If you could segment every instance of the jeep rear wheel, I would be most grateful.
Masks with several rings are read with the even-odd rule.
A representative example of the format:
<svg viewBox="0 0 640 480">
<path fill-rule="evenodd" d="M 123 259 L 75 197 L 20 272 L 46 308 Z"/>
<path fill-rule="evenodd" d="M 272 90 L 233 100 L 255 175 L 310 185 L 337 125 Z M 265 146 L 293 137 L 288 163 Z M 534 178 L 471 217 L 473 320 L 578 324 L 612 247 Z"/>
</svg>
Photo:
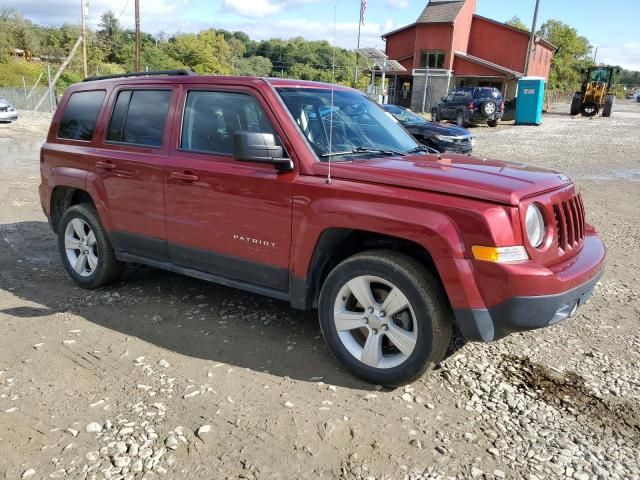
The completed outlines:
<svg viewBox="0 0 640 480">
<path fill-rule="evenodd" d="M 58 244 L 63 264 L 71 277 L 79 286 L 90 289 L 100 287 L 113 282 L 118 279 L 125 265 L 116 259 L 114 252 L 93 206 L 89 204 L 81 204 L 70 207 L 63 215 L 58 230 Z"/>
<path fill-rule="evenodd" d="M 450 342 L 452 331 L 451 311 L 439 284 L 424 267 L 405 255 L 388 251 L 373 251 L 355 255 L 342 262 L 329 274 L 322 288 L 319 305 L 320 325 L 327 344 L 337 358 L 355 375 L 369 382 L 383 385 L 394 386 L 412 381 L 439 362 L 443 357 Z"/>
</svg>

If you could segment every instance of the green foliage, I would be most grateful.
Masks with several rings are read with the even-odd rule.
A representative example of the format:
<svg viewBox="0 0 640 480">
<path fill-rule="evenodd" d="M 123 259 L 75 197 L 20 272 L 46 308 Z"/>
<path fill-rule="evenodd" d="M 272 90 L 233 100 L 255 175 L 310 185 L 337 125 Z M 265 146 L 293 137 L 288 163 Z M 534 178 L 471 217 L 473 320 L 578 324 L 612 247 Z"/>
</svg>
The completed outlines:
<svg viewBox="0 0 640 480">
<path fill-rule="evenodd" d="M 589 55 L 592 48 L 587 38 L 578 35 L 577 30 L 557 20 L 549 20 L 542 25 L 538 35 L 556 46 L 558 50 L 554 57 L 548 82 L 550 89 L 568 90 L 577 89 L 581 83 L 582 77 L 581 70 L 591 63 Z"/>
<path fill-rule="evenodd" d="M 516 15 L 506 22 L 507 25 L 529 32 L 530 31 L 526 24 Z"/>
</svg>

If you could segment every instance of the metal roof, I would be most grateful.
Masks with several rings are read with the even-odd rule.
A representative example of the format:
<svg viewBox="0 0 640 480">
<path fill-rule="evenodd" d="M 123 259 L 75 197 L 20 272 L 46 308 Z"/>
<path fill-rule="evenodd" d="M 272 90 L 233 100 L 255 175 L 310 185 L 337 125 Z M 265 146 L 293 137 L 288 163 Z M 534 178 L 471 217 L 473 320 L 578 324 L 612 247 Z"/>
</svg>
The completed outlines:
<svg viewBox="0 0 640 480">
<path fill-rule="evenodd" d="M 455 56 L 486 67 L 511 76 L 515 78 L 520 78 L 524 75 L 522 73 L 502 66 L 497 64 L 469 54 L 459 51 L 455 51 L 454 54 Z"/>
<path fill-rule="evenodd" d="M 459 13 L 465 4 L 465 0 L 430 0 L 416 21 L 416 23 L 453 23 L 456 19 Z"/>
</svg>

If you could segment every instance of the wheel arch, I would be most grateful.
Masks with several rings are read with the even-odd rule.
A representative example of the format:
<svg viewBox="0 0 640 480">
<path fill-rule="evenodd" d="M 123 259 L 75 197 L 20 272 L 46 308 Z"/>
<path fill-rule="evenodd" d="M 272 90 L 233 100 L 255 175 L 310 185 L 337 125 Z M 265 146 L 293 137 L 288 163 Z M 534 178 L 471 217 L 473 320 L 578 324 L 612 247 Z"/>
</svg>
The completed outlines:
<svg viewBox="0 0 640 480">
<path fill-rule="evenodd" d="M 403 253 L 427 268 L 445 290 L 432 255 L 425 247 L 414 241 L 389 235 L 365 230 L 333 227 L 324 230 L 319 237 L 311 258 L 306 277 L 290 276 L 290 293 L 291 303 L 294 308 L 309 310 L 317 307 L 318 299 L 323 283 L 333 268 L 345 259 L 362 252 L 383 249 Z"/>
<path fill-rule="evenodd" d="M 54 187 L 51 194 L 50 205 L 51 225 L 54 233 L 58 233 L 58 228 L 64 212 L 69 208 L 74 205 L 82 203 L 91 203 L 95 208 L 96 204 L 89 192 L 80 188 L 71 186 L 59 185 Z"/>
</svg>

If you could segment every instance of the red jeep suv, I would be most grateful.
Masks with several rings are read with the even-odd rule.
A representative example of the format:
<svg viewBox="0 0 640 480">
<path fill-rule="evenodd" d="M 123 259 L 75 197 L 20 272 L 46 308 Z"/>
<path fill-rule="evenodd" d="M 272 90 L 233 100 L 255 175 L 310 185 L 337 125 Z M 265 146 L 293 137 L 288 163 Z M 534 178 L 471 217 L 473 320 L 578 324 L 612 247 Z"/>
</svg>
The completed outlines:
<svg viewBox="0 0 640 480">
<path fill-rule="evenodd" d="M 438 155 L 418 144 L 398 122 L 358 91 L 339 86 L 294 80 L 197 76 L 186 70 L 94 78 L 68 88 L 54 117 L 41 154 L 41 204 L 58 239 L 62 262 L 75 283 L 89 289 L 115 282 L 127 262 L 144 264 L 287 301 L 296 309 L 318 309 L 322 332 L 332 352 L 354 374 L 373 383 L 396 385 L 413 380 L 444 357 L 455 327 L 466 339 L 489 342 L 514 332 L 549 326 L 569 316 L 588 298 L 604 268 L 605 247 L 593 228 L 585 222 L 584 205 L 571 180 L 561 173 L 517 164 L 452 154 Z"/>
</svg>

